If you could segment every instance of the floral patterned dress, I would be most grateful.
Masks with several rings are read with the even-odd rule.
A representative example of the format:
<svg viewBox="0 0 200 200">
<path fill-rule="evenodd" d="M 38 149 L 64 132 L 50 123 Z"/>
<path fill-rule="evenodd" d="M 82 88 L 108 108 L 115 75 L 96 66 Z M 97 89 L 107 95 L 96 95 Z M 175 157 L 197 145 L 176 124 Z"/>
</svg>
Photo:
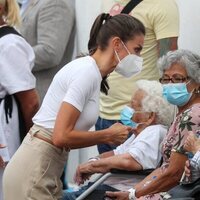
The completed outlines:
<svg viewBox="0 0 200 200">
<path fill-rule="evenodd" d="M 182 113 L 178 115 L 177 116 L 171 126 L 168 132 L 168 133 L 163 141 L 162 147 L 163 163 L 161 169 L 166 169 L 169 165 L 169 159 L 172 151 L 184 154 L 186 153 L 183 147 L 185 141 L 188 135 L 188 131 L 193 131 L 194 134 L 198 131 L 200 130 L 200 103 L 196 104 L 195 104 L 190 108 L 186 110 Z M 161 200 L 162 198 L 160 195 L 156 194 L 154 195 L 148 195 L 141 198 L 139 199 L 157 200 Z"/>
</svg>

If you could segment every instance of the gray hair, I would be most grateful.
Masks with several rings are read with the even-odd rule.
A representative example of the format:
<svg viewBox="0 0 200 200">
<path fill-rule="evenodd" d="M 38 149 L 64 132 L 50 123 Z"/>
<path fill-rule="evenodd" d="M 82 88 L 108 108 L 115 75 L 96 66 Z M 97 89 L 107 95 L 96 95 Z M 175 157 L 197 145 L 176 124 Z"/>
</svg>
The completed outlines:
<svg viewBox="0 0 200 200">
<path fill-rule="evenodd" d="M 163 88 L 162 89 L 162 84 L 157 81 L 141 80 L 136 81 L 137 89 L 139 89 L 145 92 L 145 96 L 142 100 L 142 110 L 146 112 L 152 112 L 156 113 L 156 122 L 163 125 L 168 126 L 170 126 L 173 120 L 174 112 L 174 106 L 168 103 L 164 98 L 162 94 Z"/>
<path fill-rule="evenodd" d="M 189 77 L 195 81 L 196 83 L 200 83 L 200 56 L 188 50 L 184 50 L 180 49 L 175 51 L 170 51 L 165 55 L 161 57 L 158 61 L 158 66 L 160 73 L 161 77 L 163 75 L 164 71 L 164 70 L 168 69 L 174 64 L 179 64 L 185 68 Z"/>
</svg>

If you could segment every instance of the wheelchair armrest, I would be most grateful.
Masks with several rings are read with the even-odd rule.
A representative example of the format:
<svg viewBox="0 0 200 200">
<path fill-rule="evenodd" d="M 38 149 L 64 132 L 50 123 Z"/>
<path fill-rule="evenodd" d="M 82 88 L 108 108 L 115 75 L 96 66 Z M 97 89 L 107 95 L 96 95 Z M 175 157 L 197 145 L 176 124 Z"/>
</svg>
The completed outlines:
<svg viewBox="0 0 200 200">
<path fill-rule="evenodd" d="M 150 174 L 151 172 L 155 170 L 156 169 L 149 169 L 134 171 L 121 170 L 117 169 L 111 169 L 111 171 L 110 172 L 114 174 L 122 174 L 137 175 L 146 175 L 146 176 Z"/>
</svg>

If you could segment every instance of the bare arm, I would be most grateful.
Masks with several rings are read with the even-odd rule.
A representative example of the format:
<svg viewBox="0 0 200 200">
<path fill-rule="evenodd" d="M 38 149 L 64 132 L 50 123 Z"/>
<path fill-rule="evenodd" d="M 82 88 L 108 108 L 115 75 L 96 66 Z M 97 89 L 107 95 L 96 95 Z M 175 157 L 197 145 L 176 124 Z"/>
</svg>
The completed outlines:
<svg viewBox="0 0 200 200">
<path fill-rule="evenodd" d="M 170 189 L 174 186 L 178 184 L 184 170 L 184 166 L 187 159 L 187 158 L 185 155 L 174 152 L 172 152 L 169 166 L 166 170 L 161 170 L 163 169 L 159 168 L 154 171 L 142 181 L 138 184 L 135 186 L 136 192 L 136 196 L 139 197 L 149 194 L 154 194 L 162 191 L 166 191 Z M 152 182 L 146 186 L 144 188 L 144 184 L 149 180 L 153 181 Z M 153 176 L 156 176 L 157 178 L 153 180 L 152 179 Z"/>
<path fill-rule="evenodd" d="M 37 45 L 33 47 L 36 56 L 35 60 L 35 64 L 34 71 L 38 71 L 56 66 L 60 63 L 66 48 L 70 36 L 74 21 L 73 9 L 70 8 L 65 1 L 61 0 L 48 1 L 48 2 L 39 12 L 37 26 Z"/>
<path fill-rule="evenodd" d="M 15 94 L 16 97 L 19 102 L 22 114 L 23 114 L 24 122 L 25 120 L 26 131 L 28 131 L 32 125 L 33 124 L 32 119 L 32 118 L 38 110 L 39 106 L 39 99 L 37 93 L 35 89 L 31 89 L 31 90 L 24 91 L 16 93 Z"/>
<path fill-rule="evenodd" d="M 157 41 L 158 57 L 161 57 L 169 51 L 172 51 L 177 49 L 178 48 L 177 43 L 178 37 L 174 37 L 170 38 L 167 38 L 161 39 Z"/>
<path fill-rule="evenodd" d="M 141 170 L 142 168 L 142 167 L 129 153 L 125 153 L 125 154 L 118 155 L 114 155 L 114 156 L 102 159 L 92 162 L 91 161 L 91 166 L 94 172 L 97 173 L 104 173 L 109 171 L 112 169 L 119 169 L 123 170 L 132 171 Z"/>
<path fill-rule="evenodd" d="M 77 167 L 77 170 L 75 176 L 75 182 L 77 182 L 79 184 L 83 184 L 85 180 L 89 179 L 89 178 L 92 174 L 99 173 L 104 173 L 108 172 L 112 169 L 119 169 L 123 170 L 132 171 L 140 170 L 143 168 L 142 167 L 129 153 L 125 153 L 125 154 L 118 155 L 114 155 L 110 157 L 99 159 L 101 160 L 94 161 L 90 161 L 86 163 L 82 164 Z"/>
<path fill-rule="evenodd" d="M 110 128 L 104 130 L 98 131 L 88 132 L 90 131 L 79 131 L 74 129 L 76 123 L 80 115 L 80 111 L 70 104 L 65 102 L 63 102 L 61 106 L 57 116 L 53 133 L 53 137 L 52 139 L 54 144 L 59 147 L 64 147 L 66 146 L 71 149 L 86 147 L 94 145 L 103 143 L 110 144 L 120 144 L 126 140 L 127 138 L 128 132 L 132 129 L 129 127 L 127 127 L 119 123 L 114 125 Z"/>
</svg>

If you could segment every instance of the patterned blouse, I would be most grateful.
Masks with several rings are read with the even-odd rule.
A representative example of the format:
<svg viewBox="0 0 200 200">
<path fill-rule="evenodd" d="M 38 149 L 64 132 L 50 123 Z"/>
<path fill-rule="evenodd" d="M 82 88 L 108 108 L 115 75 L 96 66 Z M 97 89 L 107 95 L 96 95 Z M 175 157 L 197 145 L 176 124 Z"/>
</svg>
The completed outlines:
<svg viewBox="0 0 200 200">
<path fill-rule="evenodd" d="M 184 154 L 186 153 L 183 148 L 184 143 L 188 135 L 188 131 L 192 131 L 195 133 L 200 130 L 200 103 L 196 104 L 193 105 L 193 106 L 177 116 L 170 128 L 167 135 L 166 136 L 163 141 L 162 151 L 163 159 L 163 164 L 166 166 L 170 165 L 169 164 L 169 160 L 171 153 L 171 151 L 180 152 L 178 153 Z"/>
<path fill-rule="evenodd" d="M 195 104 L 190 108 L 186 110 L 182 113 L 178 115 L 172 124 L 166 136 L 163 141 L 162 147 L 163 163 L 162 168 L 165 168 L 169 166 L 169 159 L 172 151 L 184 154 L 186 153 L 183 148 L 184 143 L 188 135 L 188 131 L 192 131 L 195 133 L 200 130 L 200 103 L 196 104 Z M 157 194 L 149 195 L 144 196 L 139 198 L 138 200 L 163 200 L 162 196 L 158 193 Z"/>
</svg>

